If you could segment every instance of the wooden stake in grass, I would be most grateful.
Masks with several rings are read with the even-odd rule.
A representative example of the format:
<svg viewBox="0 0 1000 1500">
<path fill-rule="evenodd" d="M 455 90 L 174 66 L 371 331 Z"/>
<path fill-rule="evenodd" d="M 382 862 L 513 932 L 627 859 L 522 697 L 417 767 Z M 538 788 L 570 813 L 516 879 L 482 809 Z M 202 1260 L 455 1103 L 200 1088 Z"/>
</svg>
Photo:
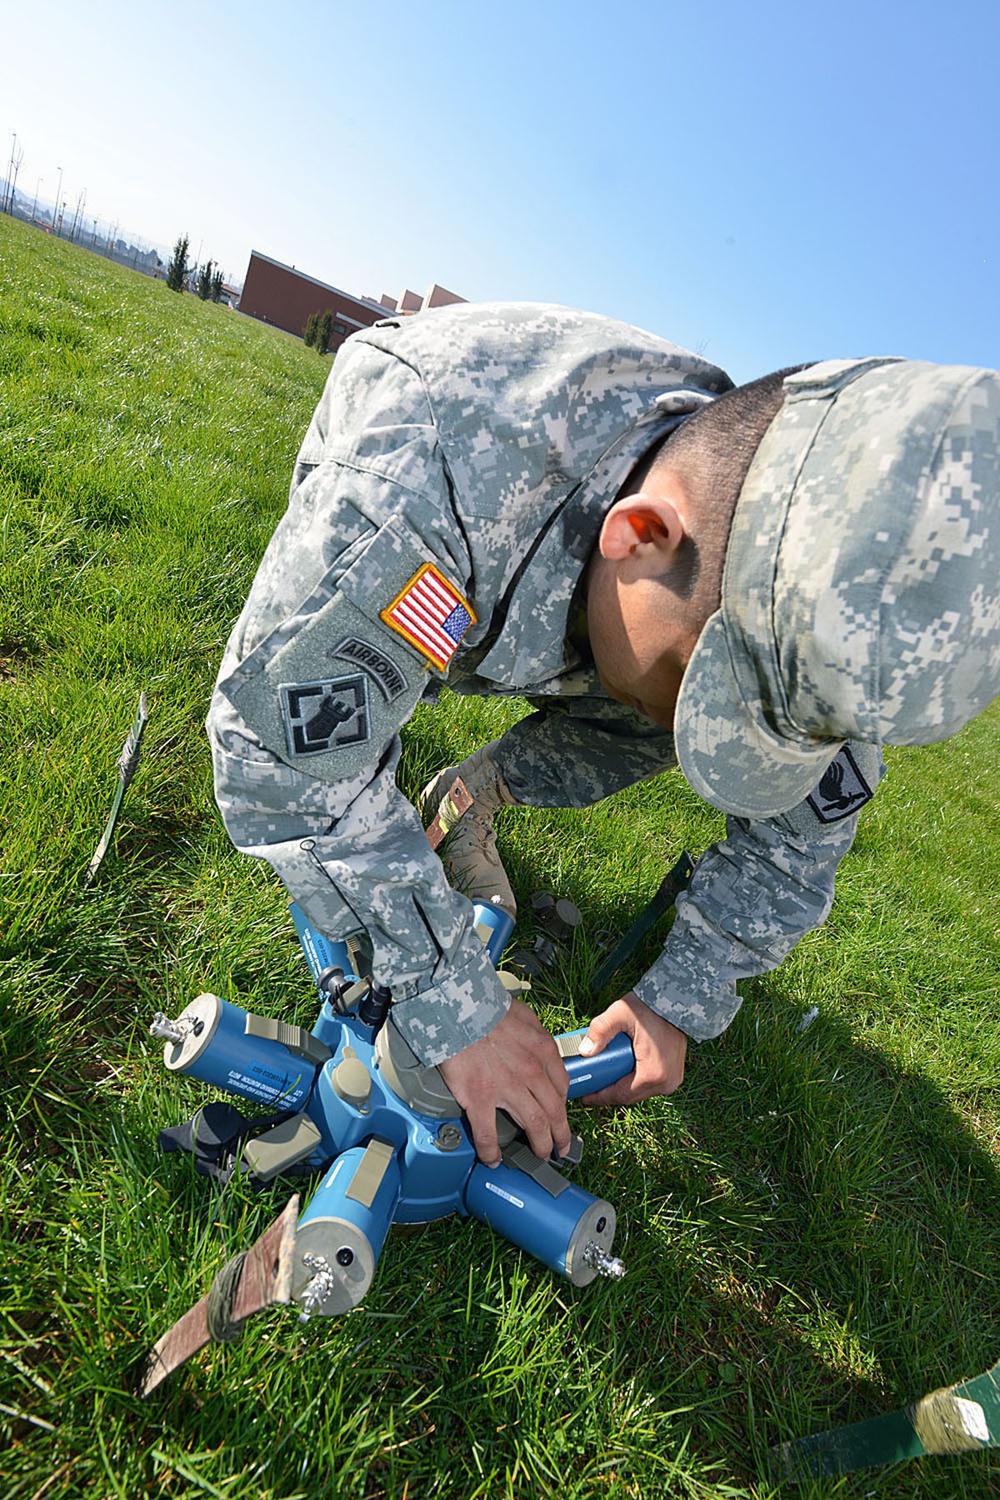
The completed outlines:
<svg viewBox="0 0 1000 1500">
<path fill-rule="evenodd" d="M 185 1314 L 155 1345 L 142 1369 L 138 1394 L 148 1396 L 166 1377 L 210 1342 L 232 1342 L 241 1337 L 244 1322 L 255 1313 L 290 1300 L 292 1265 L 299 1206 L 299 1195 L 293 1195 L 282 1212 L 248 1251 L 227 1264 L 216 1277 L 207 1295 Z"/>
</svg>

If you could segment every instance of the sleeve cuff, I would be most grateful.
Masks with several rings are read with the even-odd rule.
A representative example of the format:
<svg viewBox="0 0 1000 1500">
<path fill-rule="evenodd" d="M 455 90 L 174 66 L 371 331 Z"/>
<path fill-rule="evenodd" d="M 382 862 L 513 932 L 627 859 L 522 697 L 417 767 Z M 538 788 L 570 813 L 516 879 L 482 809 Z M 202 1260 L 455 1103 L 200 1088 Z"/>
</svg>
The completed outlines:
<svg viewBox="0 0 1000 1500">
<path fill-rule="evenodd" d="M 510 999 L 485 948 L 480 945 L 467 964 L 458 969 L 453 968 L 438 982 L 394 1003 L 391 1013 L 394 1023 L 420 1061 L 429 1066 L 440 1063 L 486 1035 L 496 1027 L 509 1009 Z"/>
<path fill-rule="evenodd" d="M 692 990 L 671 981 L 664 971 L 669 966 L 661 962 L 648 971 L 634 988 L 639 999 L 657 1014 L 696 1041 L 708 1041 L 722 1034 L 730 1025 L 742 1003 L 733 980 L 718 980 Z"/>
</svg>

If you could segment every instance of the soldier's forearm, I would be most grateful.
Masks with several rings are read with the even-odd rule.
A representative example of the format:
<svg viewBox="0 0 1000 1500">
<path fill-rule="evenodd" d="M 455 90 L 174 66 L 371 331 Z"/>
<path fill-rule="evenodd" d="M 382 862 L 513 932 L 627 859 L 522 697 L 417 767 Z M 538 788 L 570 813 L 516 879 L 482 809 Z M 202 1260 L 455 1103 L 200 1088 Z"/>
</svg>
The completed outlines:
<svg viewBox="0 0 1000 1500">
<path fill-rule="evenodd" d="M 793 834 L 773 821 L 727 820 L 727 840 L 711 848 L 699 860 L 689 888 L 677 899 L 677 917 L 660 957 L 635 988 L 639 997 L 660 1015 L 696 1040 L 708 1040 L 728 1028 L 741 1003 L 736 987 L 738 981 L 775 969 L 806 933 L 824 921 L 833 899 L 836 868 L 852 844 L 857 820 L 851 816 L 811 840 Z"/>
</svg>

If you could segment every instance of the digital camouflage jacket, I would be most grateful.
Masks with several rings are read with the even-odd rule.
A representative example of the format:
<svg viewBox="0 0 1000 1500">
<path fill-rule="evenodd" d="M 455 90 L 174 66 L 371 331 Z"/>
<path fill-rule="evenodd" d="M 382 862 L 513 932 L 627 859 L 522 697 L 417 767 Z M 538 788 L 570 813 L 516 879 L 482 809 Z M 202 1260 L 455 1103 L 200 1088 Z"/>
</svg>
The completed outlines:
<svg viewBox="0 0 1000 1500">
<path fill-rule="evenodd" d="M 394 785 L 401 724 L 446 681 L 460 693 L 523 695 L 536 710 L 502 737 L 497 756 L 517 799 L 533 805 L 584 805 L 675 763 L 671 737 L 605 696 L 585 652 L 574 644 L 575 593 L 606 511 L 640 456 L 682 418 L 732 385 L 723 370 L 665 341 L 612 320 L 545 305 L 461 305 L 376 325 L 342 347 L 299 454 L 287 509 L 272 538 L 225 653 L 208 721 L 218 804 L 235 845 L 271 864 L 314 925 L 334 940 L 367 931 L 376 975 L 393 989 L 395 1021 L 421 1060 L 436 1064 L 493 1029 L 510 1003 L 472 926 L 472 906 L 448 886 L 414 810 Z M 814 795 L 791 813 L 757 822 L 729 818 L 726 841 L 703 855 L 664 950 L 637 990 L 644 1001 L 696 1039 L 718 1035 L 737 1009 L 736 979 L 774 966 L 829 909 L 835 866 L 852 841 L 857 811 L 879 778 L 878 752 L 855 745 L 845 750 Z"/>
</svg>

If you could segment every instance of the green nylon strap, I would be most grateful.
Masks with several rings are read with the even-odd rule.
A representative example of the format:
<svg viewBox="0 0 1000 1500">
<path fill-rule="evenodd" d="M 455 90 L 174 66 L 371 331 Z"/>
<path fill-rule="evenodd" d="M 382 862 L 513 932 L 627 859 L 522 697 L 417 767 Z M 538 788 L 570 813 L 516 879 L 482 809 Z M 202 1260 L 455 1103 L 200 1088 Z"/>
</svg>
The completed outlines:
<svg viewBox="0 0 1000 1500">
<path fill-rule="evenodd" d="M 984 1374 L 929 1394 L 903 1411 L 784 1443 L 773 1451 L 782 1477 L 801 1480 L 845 1474 L 858 1469 L 888 1464 L 927 1454 L 953 1454 L 1000 1446 L 1000 1361 Z"/>
<path fill-rule="evenodd" d="M 208 1335 L 214 1343 L 232 1343 L 239 1340 L 243 1333 L 243 1321 L 237 1322 L 232 1319 L 236 1293 L 248 1254 L 245 1250 L 232 1258 L 215 1277 L 208 1293 L 206 1315 Z"/>
<path fill-rule="evenodd" d="M 590 989 L 591 996 L 596 997 L 612 977 L 648 934 L 656 923 L 675 902 L 677 897 L 690 881 L 694 867 L 690 854 L 685 850 L 662 882 L 656 893 L 592 978 Z"/>
<path fill-rule="evenodd" d="M 118 761 L 118 780 L 109 815 L 100 841 L 84 876 L 84 884 L 89 885 L 94 879 L 108 849 L 119 816 L 126 792 L 139 764 L 142 735 L 147 721 L 146 694 L 142 691 L 134 720 Z"/>
</svg>

